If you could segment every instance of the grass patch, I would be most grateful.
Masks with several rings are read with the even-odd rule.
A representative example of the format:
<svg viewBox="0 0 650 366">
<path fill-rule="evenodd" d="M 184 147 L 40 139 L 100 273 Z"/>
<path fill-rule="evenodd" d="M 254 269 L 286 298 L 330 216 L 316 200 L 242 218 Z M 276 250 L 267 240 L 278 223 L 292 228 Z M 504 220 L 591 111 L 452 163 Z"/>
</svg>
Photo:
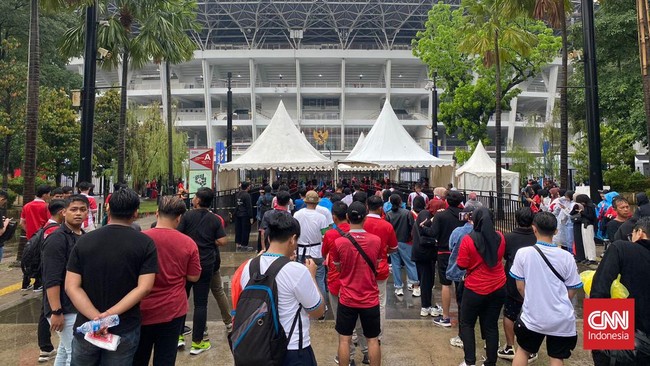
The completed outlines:
<svg viewBox="0 0 650 366">
<path fill-rule="evenodd" d="M 147 199 L 141 201 L 140 207 L 138 212 L 142 214 L 143 213 L 155 213 L 157 209 L 157 204 L 156 200 L 154 200 Z"/>
</svg>

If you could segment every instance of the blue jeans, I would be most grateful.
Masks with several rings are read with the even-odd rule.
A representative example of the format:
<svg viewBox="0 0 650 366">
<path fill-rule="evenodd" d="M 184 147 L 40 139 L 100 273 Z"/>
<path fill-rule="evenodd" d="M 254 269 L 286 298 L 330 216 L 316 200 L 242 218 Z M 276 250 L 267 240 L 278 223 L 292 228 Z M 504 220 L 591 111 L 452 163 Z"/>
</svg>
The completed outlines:
<svg viewBox="0 0 650 366">
<path fill-rule="evenodd" d="M 135 329 L 122 335 L 119 346 L 116 351 L 110 351 L 99 348 L 78 337 L 74 337 L 72 344 L 72 359 L 71 366 L 114 366 L 131 365 L 138 346 L 140 335 L 140 326 Z"/>
<path fill-rule="evenodd" d="M 74 330 L 73 329 L 77 314 L 75 313 L 71 313 L 67 314 L 64 314 L 64 323 L 63 330 L 57 333 L 59 336 L 60 340 L 55 361 L 54 362 L 54 366 L 69 366 L 71 363 L 72 348 L 73 334 Z M 47 322 L 51 322 L 49 317 Z"/>
<path fill-rule="evenodd" d="M 416 267 L 414 262 L 411 259 L 412 246 L 403 242 L 399 242 L 397 251 L 390 254 L 391 258 L 392 272 L 394 280 L 394 288 L 403 288 L 403 282 L 401 276 L 402 261 L 406 268 L 408 284 L 419 285 Z"/>
<path fill-rule="evenodd" d="M 318 286 L 322 296 L 325 300 L 327 298 L 326 285 L 325 286 L 326 280 L 326 268 L 323 264 L 323 259 L 321 258 L 314 258 L 315 263 L 317 264 L 316 279 L 317 286 Z"/>
</svg>

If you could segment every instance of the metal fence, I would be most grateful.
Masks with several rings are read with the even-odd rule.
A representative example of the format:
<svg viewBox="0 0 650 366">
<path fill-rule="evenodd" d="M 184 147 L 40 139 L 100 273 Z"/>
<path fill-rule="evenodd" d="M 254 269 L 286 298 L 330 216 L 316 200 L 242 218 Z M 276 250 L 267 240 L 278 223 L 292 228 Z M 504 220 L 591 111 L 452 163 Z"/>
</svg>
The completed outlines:
<svg viewBox="0 0 650 366">
<path fill-rule="evenodd" d="M 478 191 L 474 190 L 470 191 L 460 190 L 466 198 L 469 193 L 472 192 L 477 194 L 477 200 L 494 213 L 494 222 L 497 229 L 505 233 L 510 232 L 516 227 L 515 212 L 523 205 L 518 195 L 503 193 L 500 197 L 493 191 Z M 236 204 L 236 194 L 238 190 L 217 191 L 213 205 L 213 211 L 217 213 L 227 220 L 232 220 Z M 392 187 L 401 195 L 404 202 L 411 191 L 408 185 L 397 184 Z M 263 187 L 257 186 L 251 186 L 250 193 L 252 202 L 255 210 L 257 201 L 260 195 L 259 190 Z M 369 196 L 376 193 L 375 188 L 369 188 L 367 192 Z M 294 200 L 298 198 L 297 191 L 290 191 L 291 195 Z M 430 190 L 423 190 L 431 199 L 434 193 Z"/>
</svg>

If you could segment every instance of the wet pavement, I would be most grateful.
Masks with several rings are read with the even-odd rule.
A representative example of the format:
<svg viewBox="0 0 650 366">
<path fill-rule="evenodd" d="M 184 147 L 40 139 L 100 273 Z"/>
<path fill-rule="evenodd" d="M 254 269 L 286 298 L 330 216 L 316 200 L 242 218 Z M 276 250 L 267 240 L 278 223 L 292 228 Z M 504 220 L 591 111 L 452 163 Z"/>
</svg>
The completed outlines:
<svg viewBox="0 0 650 366">
<path fill-rule="evenodd" d="M 451 329 L 434 326 L 431 317 L 422 318 L 419 316 L 420 300 L 411 296 L 411 292 L 405 291 L 405 296 L 398 297 L 393 294 L 392 276 L 387 283 L 387 321 L 382 342 L 382 364 L 387 365 L 432 365 L 457 366 L 463 359 L 462 349 L 449 346 L 449 339 L 455 336 L 458 331 L 454 318 L 454 325 Z M 14 291 L 6 294 L 0 293 L 0 341 L 3 346 L 0 350 L 0 365 L 37 365 L 38 347 L 36 343 L 36 324 L 40 311 L 42 294 L 30 292 Z M 225 328 L 222 322 L 216 301 L 210 295 L 208 306 L 208 329 L 213 349 L 197 356 L 189 356 L 189 348 L 178 352 L 177 365 L 232 365 L 233 363 L 228 347 Z M 335 365 L 333 361 L 338 341 L 331 312 L 327 312 L 326 321 L 311 321 L 311 339 L 318 363 L 322 365 Z M 222 263 L 221 272 L 226 293 L 230 299 L 230 278 L 238 266 L 253 255 L 252 253 L 237 253 L 229 231 L 230 244 L 222 249 Z M 13 254 L 10 248 L 0 266 L 0 286 L 6 286 L 20 281 L 20 270 L 8 266 L 8 260 Z M 582 341 L 580 336 L 579 343 L 573 356 L 566 365 L 593 365 L 587 351 L 582 350 Z M 543 347 L 537 365 L 548 365 L 549 361 Z M 154 218 L 149 217 L 138 221 L 143 228 L 149 227 Z M 437 282 L 434 291 L 434 303 L 440 300 L 440 286 Z M 452 318 L 457 316 L 455 301 L 452 301 Z M 577 314 L 581 316 L 581 298 L 577 303 Z M 511 364 L 501 359 L 497 364 L 501 366 Z M 479 345 L 477 353 L 479 361 L 483 352 Z M 357 353 L 356 361 L 360 366 L 362 356 Z M 578 320 L 579 335 L 581 333 L 582 321 Z M 59 341 L 54 334 L 52 338 L 54 345 Z M 501 345 L 506 342 L 501 330 Z M 256 237 L 251 236 L 251 243 L 255 243 Z M 189 320 L 192 310 L 190 305 Z M 478 324 L 476 330 L 478 339 Z"/>
</svg>

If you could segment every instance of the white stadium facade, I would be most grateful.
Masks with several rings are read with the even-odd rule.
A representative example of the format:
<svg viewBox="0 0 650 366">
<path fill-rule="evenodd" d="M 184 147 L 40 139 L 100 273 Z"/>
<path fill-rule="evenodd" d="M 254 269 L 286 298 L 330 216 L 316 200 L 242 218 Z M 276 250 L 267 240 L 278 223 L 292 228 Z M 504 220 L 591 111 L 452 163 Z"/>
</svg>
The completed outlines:
<svg viewBox="0 0 650 366">
<path fill-rule="evenodd" d="M 214 147 L 216 142 L 226 140 L 226 77 L 232 72 L 233 110 L 233 156 L 241 154 L 266 128 L 281 99 L 295 122 L 315 147 L 334 160 L 345 158 L 363 132 L 368 132 L 378 116 L 384 101 L 389 100 L 402 123 L 415 140 L 428 152 L 432 138 L 432 94 L 429 87 L 427 66 L 412 54 L 411 41 L 424 26 L 429 11 L 435 0 L 318 0 L 257 0 L 199 0 L 199 20 L 203 29 L 191 34 L 198 46 L 192 61 L 172 66 L 171 91 L 175 103 L 174 124 L 189 134 L 189 148 Z M 519 85 L 522 93 L 511 102 L 511 110 L 503 113 L 502 136 L 532 152 L 541 153 L 541 126 L 551 118 L 558 95 L 557 83 L 560 63 L 558 59 L 543 68 L 542 74 Z M 128 97 L 131 104 L 147 105 L 154 101 L 164 102 L 164 67 L 152 64 L 142 69 L 129 71 Z M 440 158 L 451 158 L 456 147 L 467 145 L 452 134 L 447 134 L 441 122 L 438 128 Z M 118 85 L 120 72 L 97 71 L 97 87 Z M 329 137 L 325 145 L 316 143 L 313 131 L 328 131 Z M 68 68 L 82 72 L 83 60 L 74 58 Z M 493 119 L 487 127 L 493 142 L 495 130 Z M 485 146 L 491 154 L 495 146 Z"/>
</svg>

